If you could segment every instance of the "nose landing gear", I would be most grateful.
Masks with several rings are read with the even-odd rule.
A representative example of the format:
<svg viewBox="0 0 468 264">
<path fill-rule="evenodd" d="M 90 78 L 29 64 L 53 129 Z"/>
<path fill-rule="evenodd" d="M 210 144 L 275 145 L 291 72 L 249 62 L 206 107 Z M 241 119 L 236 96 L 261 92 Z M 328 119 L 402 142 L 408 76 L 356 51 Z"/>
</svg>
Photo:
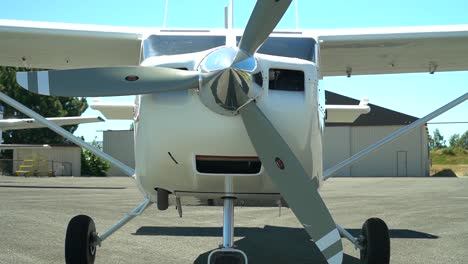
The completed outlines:
<svg viewBox="0 0 468 264">
<path fill-rule="evenodd" d="M 248 264 L 247 256 L 246 255 L 243 251 L 232 248 L 221 248 L 223 249 L 218 249 L 211 252 L 208 258 L 208 264 Z"/>
<path fill-rule="evenodd" d="M 208 257 L 208 264 L 248 264 L 248 260 L 246 254 L 242 251 L 234 248 L 233 240 L 234 234 L 234 197 L 224 197 L 223 200 L 223 243 L 220 247 L 220 249 L 213 250 Z"/>
</svg>

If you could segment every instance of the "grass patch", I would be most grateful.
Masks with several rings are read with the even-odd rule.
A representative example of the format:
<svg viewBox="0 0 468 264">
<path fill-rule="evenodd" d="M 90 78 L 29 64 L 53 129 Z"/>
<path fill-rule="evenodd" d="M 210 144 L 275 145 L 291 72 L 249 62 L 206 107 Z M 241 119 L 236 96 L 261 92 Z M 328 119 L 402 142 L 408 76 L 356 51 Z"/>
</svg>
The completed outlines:
<svg viewBox="0 0 468 264">
<path fill-rule="evenodd" d="M 444 148 L 446 149 L 434 150 L 430 152 L 432 163 L 430 174 L 432 176 L 441 177 L 468 176 L 468 150 L 464 149 L 460 149 Z"/>
<path fill-rule="evenodd" d="M 432 163 L 432 164 L 437 165 L 468 165 L 468 150 L 464 149 L 457 149 L 445 148 L 447 149 L 434 150 L 430 152 Z"/>
</svg>

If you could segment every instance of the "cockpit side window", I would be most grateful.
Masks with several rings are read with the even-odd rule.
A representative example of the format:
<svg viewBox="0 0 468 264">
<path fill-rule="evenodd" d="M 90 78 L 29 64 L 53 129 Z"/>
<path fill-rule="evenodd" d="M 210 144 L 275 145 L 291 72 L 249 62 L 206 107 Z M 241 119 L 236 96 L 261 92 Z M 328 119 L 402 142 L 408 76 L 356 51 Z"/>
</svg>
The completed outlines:
<svg viewBox="0 0 468 264">
<path fill-rule="evenodd" d="M 305 79 L 304 72 L 299 70 L 295 70 L 277 69 L 271 68 L 273 69 L 269 69 L 269 90 L 295 91 L 304 91 Z"/>
</svg>

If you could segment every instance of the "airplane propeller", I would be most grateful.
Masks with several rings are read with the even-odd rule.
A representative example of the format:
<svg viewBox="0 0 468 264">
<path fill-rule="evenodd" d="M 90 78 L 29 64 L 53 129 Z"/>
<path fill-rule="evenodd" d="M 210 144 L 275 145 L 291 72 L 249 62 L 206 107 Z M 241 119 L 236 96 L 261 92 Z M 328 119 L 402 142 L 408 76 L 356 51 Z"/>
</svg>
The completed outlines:
<svg viewBox="0 0 468 264">
<path fill-rule="evenodd" d="M 257 64 L 254 55 L 279 22 L 290 5 L 291 0 L 258 0 L 252 13 L 240 42 L 238 48 L 223 47 L 207 55 L 200 67 L 200 72 L 153 67 L 114 67 L 17 73 L 17 81 L 23 87 L 35 93 L 59 96 L 109 96 L 153 93 L 194 88 L 200 86 L 200 97 L 207 107 L 218 113 L 235 115 L 240 114 L 251 141 L 266 171 L 281 193 L 283 197 L 329 263 L 341 263 L 343 256 L 341 238 L 334 222 L 325 204 L 317 191 L 319 185 L 307 173 L 291 149 L 257 105 L 251 89 L 251 74 L 255 71 Z"/>
<path fill-rule="evenodd" d="M 16 78 L 19 85 L 32 92 L 44 95 L 63 96 L 95 97 L 104 96 L 114 96 L 144 94 L 161 92 L 179 90 L 186 90 L 192 88 L 197 88 L 200 76 L 200 72 L 157 67 L 129 66 L 115 67 L 89 68 L 63 70 L 27 72 L 17 72 Z M 202 74 L 202 77 L 208 78 L 209 74 Z"/>
<path fill-rule="evenodd" d="M 246 58 L 246 56 L 253 56 L 256 51 L 258 50 L 274 29 L 281 19 L 287 10 L 292 0 L 270 0 L 268 1 L 257 1 L 257 2 L 250 17 L 245 30 L 238 46 L 239 50 L 234 61 L 236 63 Z"/>
<path fill-rule="evenodd" d="M 341 238 L 331 215 L 317 190 L 318 188 L 318 183 L 311 179 L 288 145 L 263 113 L 257 106 L 257 104 L 252 102 L 240 109 L 240 114 L 248 134 L 261 162 L 269 176 L 280 191 L 281 195 L 287 202 L 289 206 L 329 263 L 341 263 L 343 253 L 342 248 Z"/>
</svg>

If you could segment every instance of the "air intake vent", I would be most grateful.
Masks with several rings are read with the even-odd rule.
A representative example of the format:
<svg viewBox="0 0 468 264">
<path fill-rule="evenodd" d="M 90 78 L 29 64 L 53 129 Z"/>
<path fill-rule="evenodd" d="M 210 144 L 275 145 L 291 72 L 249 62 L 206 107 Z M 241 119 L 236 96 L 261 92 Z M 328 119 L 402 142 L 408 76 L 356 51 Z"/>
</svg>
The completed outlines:
<svg viewBox="0 0 468 264">
<path fill-rule="evenodd" d="M 259 174 L 261 167 L 261 163 L 258 157 L 250 157 L 228 156 L 216 156 L 196 155 L 196 167 L 197 171 L 201 173 L 218 174 L 243 174 L 250 175 Z"/>
</svg>

